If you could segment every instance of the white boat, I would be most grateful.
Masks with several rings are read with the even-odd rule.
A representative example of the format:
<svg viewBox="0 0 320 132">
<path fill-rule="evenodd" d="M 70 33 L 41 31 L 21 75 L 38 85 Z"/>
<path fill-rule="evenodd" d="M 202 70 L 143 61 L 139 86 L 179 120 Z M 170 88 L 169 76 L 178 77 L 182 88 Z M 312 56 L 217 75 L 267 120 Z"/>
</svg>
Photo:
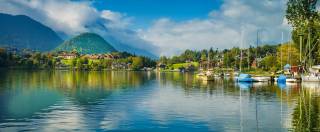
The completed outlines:
<svg viewBox="0 0 320 132">
<path fill-rule="evenodd" d="M 255 76 L 251 78 L 256 82 L 266 82 L 271 81 L 271 77 L 263 76 Z"/>
<path fill-rule="evenodd" d="M 293 83 L 298 82 L 298 79 L 294 78 L 288 78 L 287 77 L 286 82 L 290 82 Z"/>
<path fill-rule="evenodd" d="M 303 82 L 320 82 L 320 74 L 319 76 L 320 72 L 319 74 L 320 66 L 318 65 L 316 66 L 312 66 L 314 67 L 309 68 L 309 72 L 311 72 L 307 75 L 302 75 L 301 77 Z"/>
<path fill-rule="evenodd" d="M 311 75 L 306 75 L 302 76 L 302 81 L 305 82 L 320 82 L 320 76 L 315 76 L 317 75 L 309 74 Z"/>
<path fill-rule="evenodd" d="M 204 81 L 213 81 L 215 78 L 214 74 L 209 71 L 205 72 L 206 73 L 202 72 L 198 74 L 197 75 L 198 78 Z"/>
<path fill-rule="evenodd" d="M 299 80 L 295 78 L 287 78 L 286 77 L 285 82 L 294 83 L 299 82 Z M 278 78 L 274 78 L 274 81 L 277 82 L 278 82 Z M 280 82 L 282 82 L 281 80 Z M 284 81 L 283 80 L 283 82 L 284 82 Z"/>
</svg>

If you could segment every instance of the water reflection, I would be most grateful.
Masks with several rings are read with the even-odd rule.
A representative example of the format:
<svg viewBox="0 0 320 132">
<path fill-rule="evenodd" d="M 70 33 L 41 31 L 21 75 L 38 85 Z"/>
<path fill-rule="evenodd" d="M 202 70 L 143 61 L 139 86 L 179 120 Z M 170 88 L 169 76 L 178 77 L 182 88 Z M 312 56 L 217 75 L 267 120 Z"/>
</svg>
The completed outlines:
<svg viewBox="0 0 320 132">
<path fill-rule="evenodd" d="M 306 84 L 302 84 L 302 88 L 300 89 L 299 90 L 299 95 L 300 95 L 297 99 L 296 105 L 294 108 L 293 114 L 293 118 L 292 122 L 293 126 L 292 130 L 301 132 L 302 131 L 320 131 L 320 122 L 319 118 L 320 112 L 320 102 L 319 98 L 320 92 L 319 88 L 320 84 L 318 83 L 304 83 Z"/>
<path fill-rule="evenodd" d="M 85 109 L 95 111 L 93 107 L 97 106 L 101 100 L 118 93 L 124 92 L 129 88 L 134 89 L 139 87 L 155 76 L 132 72 L 83 72 L 61 71 L 1 71 L 2 78 L 0 81 L 0 122 L 4 122 L 0 126 L 5 128 L 9 122 L 18 120 L 25 123 L 30 121 L 32 119 L 41 120 L 42 118 L 46 118 L 46 122 L 52 127 L 58 124 L 57 122 L 72 123 L 76 126 L 87 114 L 80 113 Z"/>
<path fill-rule="evenodd" d="M 117 71 L 89 72 L 54 71 L 0 71 L 1 78 L 0 85 L 0 131 L 36 130 L 41 131 L 94 131 L 117 130 L 150 130 L 198 131 L 285 131 L 289 130 L 296 131 L 319 131 L 319 98 L 320 92 L 318 83 L 294 84 L 248 83 L 236 83 L 230 78 L 221 78 L 211 82 L 202 81 L 197 79 L 193 73 L 185 73 L 127 72 Z"/>
</svg>

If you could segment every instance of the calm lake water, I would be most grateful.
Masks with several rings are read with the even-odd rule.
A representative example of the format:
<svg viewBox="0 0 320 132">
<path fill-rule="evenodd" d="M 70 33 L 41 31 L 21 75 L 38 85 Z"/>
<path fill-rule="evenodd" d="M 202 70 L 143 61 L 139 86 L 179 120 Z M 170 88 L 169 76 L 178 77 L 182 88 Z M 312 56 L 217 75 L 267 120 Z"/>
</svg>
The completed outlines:
<svg viewBox="0 0 320 132">
<path fill-rule="evenodd" d="M 320 125 L 320 84 L 316 83 L 302 84 L 290 84 L 284 85 L 263 83 L 245 84 L 239 84 L 229 79 L 219 79 L 213 82 L 205 82 L 197 80 L 194 74 L 144 72 L 121 72 L 112 71 L 98 72 L 46 71 L 2 71 L 0 73 L 0 131 L 22 131 L 26 130 L 35 131 L 157 131 L 240 131 L 246 132 L 251 131 L 319 131 Z"/>
</svg>

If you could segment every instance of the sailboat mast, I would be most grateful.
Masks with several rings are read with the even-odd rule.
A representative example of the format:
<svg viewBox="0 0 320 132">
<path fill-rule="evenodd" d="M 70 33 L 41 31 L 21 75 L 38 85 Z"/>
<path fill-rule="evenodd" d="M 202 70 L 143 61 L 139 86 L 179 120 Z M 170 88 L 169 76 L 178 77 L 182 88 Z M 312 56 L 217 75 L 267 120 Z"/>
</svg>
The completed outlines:
<svg viewBox="0 0 320 132">
<path fill-rule="evenodd" d="M 248 54 L 247 58 L 248 64 L 248 69 L 250 69 L 250 46 L 248 49 Z"/>
<path fill-rule="evenodd" d="M 288 44 L 289 48 L 287 50 L 287 63 L 291 65 L 290 58 L 291 42 L 290 41 L 290 32 L 288 32 Z"/>
<path fill-rule="evenodd" d="M 241 47 L 242 49 L 243 39 L 243 33 L 241 32 L 243 32 L 241 28 L 241 31 L 240 40 L 241 38 L 240 43 L 240 67 L 239 65 L 240 69 L 240 73 L 242 70 L 242 59 L 243 55 L 242 51 Z"/>
<path fill-rule="evenodd" d="M 257 34 L 256 39 L 256 47 L 255 56 L 256 66 L 258 69 L 259 64 L 258 63 L 257 57 L 258 59 L 258 51 L 259 37 L 259 30 L 257 30 L 257 32 L 256 36 Z"/>
<path fill-rule="evenodd" d="M 208 51 L 208 58 L 207 71 L 209 71 L 210 65 L 209 67 L 210 63 L 210 55 Z"/>
<path fill-rule="evenodd" d="M 311 60 L 311 40 L 310 27 L 308 30 L 308 58 L 309 66 L 310 68 L 312 64 L 310 63 L 312 63 Z"/>
<path fill-rule="evenodd" d="M 283 38 L 281 38 L 280 51 L 280 61 L 281 69 L 283 65 L 282 64 L 282 51 L 283 39 L 284 35 L 283 37 L 283 31 L 281 37 Z"/>
</svg>

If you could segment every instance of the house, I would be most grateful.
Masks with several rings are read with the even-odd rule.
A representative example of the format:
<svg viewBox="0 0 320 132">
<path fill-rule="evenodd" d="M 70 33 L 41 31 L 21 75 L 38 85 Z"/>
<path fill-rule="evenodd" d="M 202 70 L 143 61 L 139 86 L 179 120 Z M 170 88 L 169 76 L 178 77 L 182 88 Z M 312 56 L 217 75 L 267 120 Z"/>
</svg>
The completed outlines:
<svg viewBox="0 0 320 132">
<path fill-rule="evenodd" d="M 116 59 L 116 57 L 110 54 L 86 54 L 88 55 L 83 55 L 82 58 L 87 58 L 93 60 L 98 60 L 102 59 L 111 60 Z"/>
<path fill-rule="evenodd" d="M 119 62 L 116 62 L 112 63 L 112 64 L 111 68 L 114 69 L 129 69 L 131 65 L 130 63 Z"/>
<path fill-rule="evenodd" d="M 99 54 L 88 54 L 83 56 L 85 58 L 87 58 L 92 60 L 96 60 L 103 59 L 103 55 Z"/>
<path fill-rule="evenodd" d="M 61 52 L 58 54 L 58 58 L 67 59 L 74 59 L 78 57 L 78 53 L 74 52 L 69 53 L 65 52 Z"/>
<path fill-rule="evenodd" d="M 109 60 L 116 59 L 114 58 L 116 57 L 111 54 L 104 54 L 104 57 L 102 58 Z"/>
</svg>

